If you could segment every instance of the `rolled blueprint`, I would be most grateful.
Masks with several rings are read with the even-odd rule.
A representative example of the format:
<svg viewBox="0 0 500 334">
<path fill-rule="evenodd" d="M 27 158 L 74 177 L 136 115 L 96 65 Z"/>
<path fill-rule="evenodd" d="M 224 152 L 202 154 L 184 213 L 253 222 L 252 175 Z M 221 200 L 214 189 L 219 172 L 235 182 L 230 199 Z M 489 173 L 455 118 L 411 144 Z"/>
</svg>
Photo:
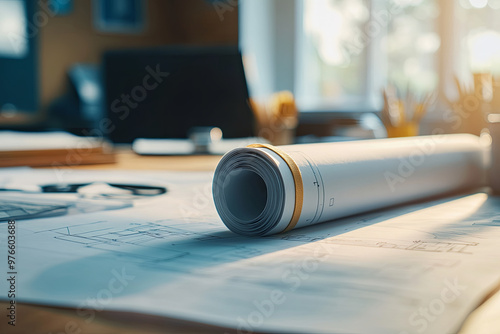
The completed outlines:
<svg viewBox="0 0 500 334">
<path fill-rule="evenodd" d="M 475 135 L 441 135 L 420 137 L 282 146 L 276 147 L 269 145 L 257 144 L 235 149 L 223 156 L 215 171 L 212 190 L 216 208 L 224 224 L 232 231 L 241 235 L 254 236 L 270 235 L 355 214 L 441 194 L 446 194 L 479 186 L 483 183 L 485 149 Z"/>
</svg>

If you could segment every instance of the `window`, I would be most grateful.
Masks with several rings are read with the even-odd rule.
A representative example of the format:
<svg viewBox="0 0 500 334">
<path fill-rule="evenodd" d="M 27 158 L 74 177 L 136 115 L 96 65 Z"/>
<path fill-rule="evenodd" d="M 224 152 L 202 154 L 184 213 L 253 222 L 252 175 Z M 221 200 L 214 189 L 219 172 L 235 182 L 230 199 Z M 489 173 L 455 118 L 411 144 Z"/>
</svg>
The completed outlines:
<svg viewBox="0 0 500 334">
<path fill-rule="evenodd" d="M 13 0 L 9 1 L 0 1 L 0 126 L 7 124 L 22 123 L 26 121 L 25 116 L 33 117 L 38 111 L 38 68 L 37 64 L 38 58 L 37 40 L 39 27 L 36 20 L 35 13 L 42 13 L 38 10 L 39 2 L 23 0 Z"/>
<path fill-rule="evenodd" d="M 477 72 L 491 72 L 496 75 L 500 75 L 500 21 L 498 17 L 500 13 L 500 0 L 463 0 L 455 2 L 457 25 L 462 28 L 457 40 L 461 56 L 458 64 L 462 75 L 470 71 Z"/>
<path fill-rule="evenodd" d="M 472 81 L 472 72 L 491 72 L 495 75 L 500 75 L 500 0 L 283 0 L 242 0 L 241 12 L 243 24 L 240 29 L 243 53 L 252 55 L 254 72 L 250 76 L 254 78 L 260 78 L 261 82 L 251 82 L 250 86 L 267 87 L 268 93 L 286 88 L 295 92 L 301 111 L 368 111 L 379 110 L 382 104 L 381 89 L 390 82 L 404 91 L 409 87 L 412 91 L 422 94 L 435 90 L 447 96 L 456 94 L 453 77 L 457 75 L 462 81 Z M 288 78 L 286 83 L 279 81 Z M 283 63 L 290 66 L 285 69 Z M 294 73 L 292 79 L 288 73 Z"/>
<path fill-rule="evenodd" d="M 435 0 L 402 0 L 380 1 L 356 0 L 301 0 L 303 20 L 299 33 L 301 60 L 297 67 L 301 78 L 297 83 L 296 95 L 306 109 L 344 109 L 348 110 L 377 109 L 381 102 L 379 97 L 382 86 L 389 82 L 401 88 L 411 87 L 412 90 L 422 93 L 435 89 L 437 85 L 436 56 L 440 43 L 436 22 L 439 15 L 439 8 Z"/>
<path fill-rule="evenodd" d="M 12 58 L 21 58 L 25 57 L 28 51 L 28 47 L 26 29 L 26 16 L 24 2 L 16 0 L 10 1 L 0 1 L 0 56 Z"/>
<path fill-rule="evenodd" d="M 366 78 L 367 50 L 360 35 L 370 18 L 370 8 L 367 1 L 357 0 L 340 0 L 336 1 L 322 0 L 304 0 L 302 3 L 303 19 L 301 31 L 299 29 L 300 61 L 298 68 L 301 74 L 301 80 L 297 82 L 297 93 L 304 104 L 313 105 L 319 100 L 324 105 L 334 105 L 341 106 L 361 102 L 367 92 Z M 358 40 L 359 44 L 352 42 Z"/>
<path fill-rule="evenodd" d="M 437 57 L 441 42 L 436 22 L 439 17 L 440 9 L 436 0 L 423 0 L 419 1 L 407 1 L 393 2 L 393 5 L 400 7 L 400 12 L 390 17 L 387 33 L 373 52 L 379 52 L 387 58 L 387 65 L 386 80 L 402 88 L 409 86 L 415 91 L 422 94 L 437 88 L 438 81 L 437 64 Z"/>
</svg>

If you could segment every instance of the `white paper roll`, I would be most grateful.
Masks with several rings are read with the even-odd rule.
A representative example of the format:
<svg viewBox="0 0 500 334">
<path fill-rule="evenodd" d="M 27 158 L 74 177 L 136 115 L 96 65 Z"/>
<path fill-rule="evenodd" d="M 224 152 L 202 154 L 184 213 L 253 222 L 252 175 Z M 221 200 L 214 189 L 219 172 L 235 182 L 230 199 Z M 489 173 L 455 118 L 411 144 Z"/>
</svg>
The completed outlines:
<svg viewBox="0 0 500 334">
<path fill-rule="evenodd" d="M 268 235 L 402 203 L 433 196 L 481 186 L 485 170 L 484 165 L 485 150 L 481 145 L 478 137 L 471 135 L 439 135 L 434 136 L 317 144 L 295 145 L 275 147 L 263 145 L 232 150 L 222 158 L 214 174 L 213 187 L 214 202 L 221 219 L 230 230 L 242 235 Z"/>
</svg>

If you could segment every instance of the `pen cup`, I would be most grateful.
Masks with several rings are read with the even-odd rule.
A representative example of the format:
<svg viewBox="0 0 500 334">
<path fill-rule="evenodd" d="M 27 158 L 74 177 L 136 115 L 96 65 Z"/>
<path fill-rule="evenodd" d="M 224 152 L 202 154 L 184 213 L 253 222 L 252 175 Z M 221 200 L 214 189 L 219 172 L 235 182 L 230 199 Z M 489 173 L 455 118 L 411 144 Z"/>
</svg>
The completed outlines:
<svg viewBox="0 0 500 334">
<path fill-rule="evenodd" d="M 489 131 L 491 136 L 492 141 L 491 146 L 491 164 L 489 174 L 489 182 L 492 189 L 495 194 L 500 195 L 500 114 L 488 114 Z"/>
<path fill-rule="evenodd" d="M 419 125 L 415 123 L 406 123 L 393 127 L 395 126 L 386 125 L 387 136 L 388 138 L 405 137 L 417 136 L 419 133 Z"/>
</svg>

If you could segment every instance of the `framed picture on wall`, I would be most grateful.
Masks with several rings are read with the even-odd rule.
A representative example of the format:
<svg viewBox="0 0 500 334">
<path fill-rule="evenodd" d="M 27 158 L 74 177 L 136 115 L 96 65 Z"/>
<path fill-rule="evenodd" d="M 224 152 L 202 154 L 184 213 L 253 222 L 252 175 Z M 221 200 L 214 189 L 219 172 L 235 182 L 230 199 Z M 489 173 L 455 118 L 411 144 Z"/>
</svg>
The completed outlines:
<svg viewBox="0 0 500 334">
<path fill-rule="evenodd" d="M 146 1 L 142 0 L 93 0 L 93 19 L 94 27 L 97 31 L 105 33 L 132 34 L 139 34 L 145 30 L 146 22 Z"/>
</svg>

